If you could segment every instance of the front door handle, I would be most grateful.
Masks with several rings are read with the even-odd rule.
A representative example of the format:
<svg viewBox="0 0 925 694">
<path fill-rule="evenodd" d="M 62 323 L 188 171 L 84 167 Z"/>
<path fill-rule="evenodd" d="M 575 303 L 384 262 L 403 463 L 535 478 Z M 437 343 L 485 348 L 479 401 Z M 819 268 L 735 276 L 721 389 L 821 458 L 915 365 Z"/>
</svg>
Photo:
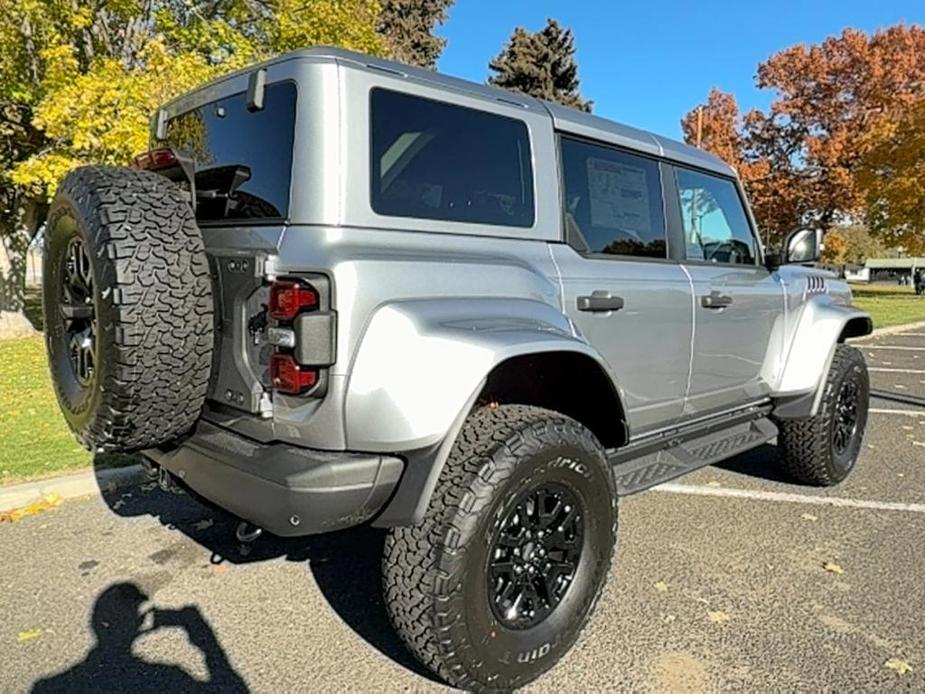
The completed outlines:
<svg viewBox="0 0 925 694">
<path fill-rule="evenodd" d="M 577 307 L 579 311 L 598 312 L 616 311 L 624 308 L 624 301 L 622 297 L 611 295 L 610 291 L 602 290 L 594 290 L 590 296 L 577 296 Z"/>
<path fill-rule="evenodd" d="M 701 298 L 701 306 L 705 308 L 715 309 L 727 307 L 733 303 L 733 298 L 714 290 L 708 295 L 703 295 Z"/>
</svg>

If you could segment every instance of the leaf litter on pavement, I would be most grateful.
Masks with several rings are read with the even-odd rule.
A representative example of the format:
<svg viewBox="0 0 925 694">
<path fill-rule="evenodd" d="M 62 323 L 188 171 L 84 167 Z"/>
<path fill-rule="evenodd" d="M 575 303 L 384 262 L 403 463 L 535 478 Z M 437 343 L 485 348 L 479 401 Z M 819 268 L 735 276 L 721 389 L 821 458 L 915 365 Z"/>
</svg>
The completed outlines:
<svg viewBox="0 0 925 694">
<path fill-rule="evenodd" d="M 26 642 L 34 640 L 40 637 L 43 632 L 43 628 L 36 628 L 22 631 L 17 634 L 17 642 Z"/>
<path fill-rule="evenodd" d="M 904 675 L 913 671 L 912 666 L 905 660 L 898 658 L 889 658 L 884 664 L 885 667 L 893 670 L 900 675 Z"/>
<path fill-rule="evenodd" d="M 42 498 L 26 506 L 12 510 L 0 512 L 0 523 L 8 522 L 11 523 L 19 521 L 24 517 L 34 515 L 54 509 L 60 504 L 62 500 L 60 496 L 51 492 Z"/>
</svg>

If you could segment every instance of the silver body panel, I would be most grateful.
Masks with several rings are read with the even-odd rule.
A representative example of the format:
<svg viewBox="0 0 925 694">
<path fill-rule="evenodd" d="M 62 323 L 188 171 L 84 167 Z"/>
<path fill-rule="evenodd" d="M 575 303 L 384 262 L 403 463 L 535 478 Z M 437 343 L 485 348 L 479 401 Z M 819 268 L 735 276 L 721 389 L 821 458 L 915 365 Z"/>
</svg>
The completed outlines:
<svg viewBox="0 0 925 694">
<path fill-rule="evenodd" d="M 296 52 L 264 64 L 268 83 L 291 79 L 299 87 L 289 217 L 282 226 L 206 228 L 203 233 L 210 253 L 260 251 L 268 254 L 276 275 L 322 273 L 330 278 L 337 317 L 336 357 L 323 400 L 272 395 L 272 409 L 265 415 L 205 415 L 224 426 L 245 429 L 254 436 L 324 450 L 377 451 L 418 456 L 425 449 L 438 456 L 492 369 L 510 357 L 540 351 L 580 351 L 600 364 L 621 397 L 631 438 L 762 400 L 813 392 L 820 385 L 840 333 L 849 320 L 867 317 L 851 307 L 848 286 L 828 275 L 825 293 L 809 294 L 806 277 L 818 270 L 790 266 L 773 273 L 760 266 L 715 265 L 627 258 L 589 259 L 564 243 L 556 136 L 561 131 L 734 178 L 732 168 L 707 153 L 655 135 L 532 98 L 340 50 L 323 48 Z M 534 177 L 535 222 L 530 229 L 381 216 L 370 205 L 369 91 L 381 87 L 521 119 L 529 129 Z M 220 79 L 163 107 L 165 117 L 247 89 L 249 70 Z M 577 312 L 576 298 L 604 288 L 626 299 L 626 308 L 608 315 Z M 715 288 L 735 296 L 734 306 L 716 312 L 700 307 L 699 297 Z M 235 368 L 223 359 L 221 369 Z"/>
</svg>

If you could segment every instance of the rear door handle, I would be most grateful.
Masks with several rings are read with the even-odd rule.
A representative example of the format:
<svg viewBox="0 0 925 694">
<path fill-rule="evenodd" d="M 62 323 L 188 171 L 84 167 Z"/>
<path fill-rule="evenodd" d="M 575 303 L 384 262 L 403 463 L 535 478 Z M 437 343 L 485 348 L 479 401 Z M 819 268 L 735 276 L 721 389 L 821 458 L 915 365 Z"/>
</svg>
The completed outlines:
<svg viewBox="0 0 925 694">
<path fill-rule="evenodd" d="M 577 307 L 579 311 L 598 312 L 616 311 L 624 308 L 624 301 L 622 297 L 611 295 L 610 291 L 602 290 L 594 290 L 590 296 L 577 296 Z"/>
<path fill-rule="evenodd" d="M 708 295 L 703 295 L 701 298 L 701 307 L 714 309 L 727 307 L 733 303 L 733 298 L 730 296 L 722 294 L 719 292 L 714 290 Z"/>
</svg>

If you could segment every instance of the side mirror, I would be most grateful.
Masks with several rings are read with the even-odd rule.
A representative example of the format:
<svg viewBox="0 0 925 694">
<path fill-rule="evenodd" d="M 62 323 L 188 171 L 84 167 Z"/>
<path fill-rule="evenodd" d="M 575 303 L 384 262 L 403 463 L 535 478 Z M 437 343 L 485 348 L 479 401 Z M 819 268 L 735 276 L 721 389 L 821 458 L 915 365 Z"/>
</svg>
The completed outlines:
<svg viewBox="0 0 925 694">
<path fill-rule="evenodd" d="M 778 269 L 781 264 L 781 257 L 780 253 L 769 252 L 764 255 L 764 264 L 767 269 L 772 272 Z"/>
<path fill-rule="evenodd" d="M 801 228 L 790 233 L 787 237 L 784 247 L 784 263 L 802 264 L 816 262 L 821 256 L 823 248 L 823 233 L 821 229 Z"/>
</svg>

